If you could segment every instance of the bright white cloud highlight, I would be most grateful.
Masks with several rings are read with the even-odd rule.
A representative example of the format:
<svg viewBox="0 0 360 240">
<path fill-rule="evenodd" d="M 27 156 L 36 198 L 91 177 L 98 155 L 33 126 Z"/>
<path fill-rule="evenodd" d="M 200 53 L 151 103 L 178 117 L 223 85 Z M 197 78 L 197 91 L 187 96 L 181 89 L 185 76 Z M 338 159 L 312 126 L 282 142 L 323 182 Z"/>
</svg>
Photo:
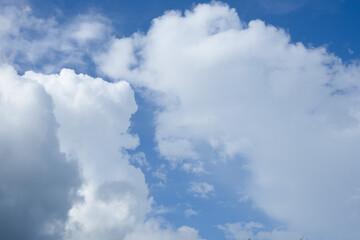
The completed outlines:
<svg viewBox="0 0 360 240">
<path fill-rule="evenodd" d="M 180 12 L 171 11 L 154 20 L 150 30 L 143 36 L 136 35 L 131 39 L 120 39 L 113 42 L 108 53 L 114 61 L 110 62 L 98 61 L 100 71 L 115 79 L 122 77 L 127 79 L 137 86 L 144 87 L 150 92 L 147 96 L 161 108 L 156 117 L 156 137 L 159 153 L 174 164 L 184 164 L 214 160 L 246 159 L 250 176 L 245 194 L 249 196 L 256 206 L 262 209 L 270 216 L 285 223 L 288 227 L 309 237 L 323 239 L 356 238 L 359 234 L 360 219 L 357 199 L 349 203 L 360 185 L 357 174 L 360 169 L 360 151 L 358 145 L 360 138 L 360 106 L 359 102 L 360 74 L 359 66 L 355 63 L 345 65 L 339 59 L 322 48 L 309 48 L 300 43 L 292 43 L 284 30 L 268 25 L 258 19 L 245 24 L 240 21 L 235 10 L 219 2 L 197 5 L 192 11 L 186 11 L 183 16 Z M 116 54 L 114 46 L 125 41 L 126 45 Z"/>
</svg>

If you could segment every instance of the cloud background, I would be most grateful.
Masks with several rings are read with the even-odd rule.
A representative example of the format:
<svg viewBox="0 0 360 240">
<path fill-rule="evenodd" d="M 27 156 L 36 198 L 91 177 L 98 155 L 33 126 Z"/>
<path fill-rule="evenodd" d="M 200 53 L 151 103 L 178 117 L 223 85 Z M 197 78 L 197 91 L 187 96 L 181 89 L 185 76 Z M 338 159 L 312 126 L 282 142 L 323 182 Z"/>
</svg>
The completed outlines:
<svg viewBox="0 0 360 240">
<path fill-rule="evenodd" d="M 222 232 L 227 239 L 297 239 L 304 235 L 312 239 L 356 239 L 359 234 L 359 158 L 359 65 L 356 60 L 346 63 L 323 47 L 313 47 L 292 41 L 287 31 L 259 20 L 245 21 L 240 19 L 236 10 L 221 2 L 195 5 L 191 10 L 166 12 L 152 21 L 149 30 L 122 37 L 116 36 L 111 21 L 98 13 L 80 14 L 61 22 L 57 17 L 36 17 L 31 8 L 19 2 L 14 6 L 2 1 L 0 13 L 0 40 L 4 43 L 0 48 L 0 113 L 0 220 L 3 224 L 0 233 L 4 238 L 31 239 L 201 239 L 212 234 L 203 230 L 213 228 Z M 153 105 L 153 119 L 142 118 L 143 123 L 153 121 L 153 146 L 144 147 L 143 133 L 132 129 L 139 106 Z M 242 213 L 236 218 L 226 218 L 206 219 L 209 210 L 215 215 L 230 206 Z M 294 1 L 294 5 L 281 11 L 281 15 L 306 5 L 305 1 Z M 171 218 L 177 210 L 184 218 Z M 158 205 L 159 199 L 174 208 Z M 200 223 L 202 218 L 206 220 L 203 225 L 213 224 L 204 228 Z M 224 211 L 221 216 L 232 215 Z"/>
</svg>

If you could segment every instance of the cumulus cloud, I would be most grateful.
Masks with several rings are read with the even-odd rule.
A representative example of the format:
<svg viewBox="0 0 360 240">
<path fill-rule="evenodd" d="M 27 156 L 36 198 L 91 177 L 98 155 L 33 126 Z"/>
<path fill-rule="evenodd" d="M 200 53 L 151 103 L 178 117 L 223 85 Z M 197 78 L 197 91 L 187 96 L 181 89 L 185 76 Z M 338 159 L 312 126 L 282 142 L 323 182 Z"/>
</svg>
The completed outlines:
<svg viewBox="0 0 360 240">
<path fill-rule="evenodd" d="M 214 2 L 210 4 L 201 4 L 183 14 L 177 11 L 170 11 L 155 20 L 146 35 L 135 34 L 131 38 L 113 39 L 106 18 L 78 16 L 70 24 L 60 25 L 54 18 L 44 19 L 35 17 L 29 7 L 20 7 L 2 4 L 0 12 L 0 60 L 27 69 L 33 67 L 44 72 L 52 72 L 67 64 L 82 65 L 84 55 L 91 55 L 98 66 L 98 71 L 116 80 L 125 79 L 144 91 L 149 100 L 155 102 L 159 108 L 155 116 L 157 149 L 163 157 L 187 171 L 198 173 L 207 171 L 208 162 L 244 161 L 250 174 L 244 196 L 271 217 L 281 221 L 291 230 L 319 239 L 355 239 L 360 233 L 357 227 L 360 223 L 359 200 L 359 184 L 357 173 L 360 169 L 358 144 L 360 135 L 359 84 L 360 72 L 358 63 L 343 64 L 340 59 L 321 48 L 309 48 L 300 43 L 292 43 L 288 34 L 259 20 L 242 23 L 235 10 L 222 3 Z M 135 149 L 139 142 L 137 136 L 129 134 L 130 118 L 137 108 L 131 86 L 125 82 L 110 83 L 65 69 L 60 74 L 48 75 L 27 72 L 22 78 L 8 66 L 1 68 L 2 77 L 0 85 L 1 116 L 0 154 L 2 167 L 0 171 L 0 213 L 4 238 L 44 239 L 59 238 L 64 227 L 64 239 L 140 239 L 145 237 L 157 239 L 199 239 L 197 230 L 187 227 L 178 228 L 163 227 L 157 219 L 147 219 L 145 215 L 151 211 L 151 201 L 142 171 L 130 165 L 126 149 Z M 245 232 L 259 238 L 270 239 L 278 234 L 241 224 L 226 224 L 221 227 L 230 237 L 235 238 Z M 205 197 L 215 189 L 210 184 L 193 182 L 188 190 L 198 197 Z M 80 167 L 83 183 L 77 194 L 81 199 L 74 204 L 69 194 L 80 186 L 75 160 Z M 98 48 L 101 42 L 109 43 L 108 51 L 98 55 Z M 166 181 L 165 169 L 157 176 Z M 18 231 L 14 224 L 23 226 L 23 231 Z"/>
<path fill-rule="evenodd" d="M 40 84 L 20 77 L 13 68 L 7 65 L 0 65 L 0 183 L 0 239 L 60 239 L 68 213 L 74 201 L 75 194 L 80 184 L 79 174 L 77 164 L 66 157 L 59 149 L 59 142 L 56 135 L 58 124 L 53 112 L 53 103 L 51 98 Z"/>
<path fill-rule="evenodd" d="M 150 209 L 151 201 L 146 198 L 148 193 L 144 177 L 141 171 L 128 164 L 129 159 L 124 150 L 135 148 L 138 144 L 138 138 L 128 133 L 131 115 L 137 110 L 133 92 L 127 82 L 108 83 L 98 78 L 94 78 L 81 74 L 76 74 L 73 70 L 63 69 L 60 74 L 50 75 L 37 74 L 33 72 L 26 72 L 24 78 L 38 81 L 52 97 L 54 104 L 54 113 L 60 125 L 58 134 L 61 150 L 67 154 L 78 160 L 85 181 L 79 193 L 84 200 L 73 206 L 69 213 L 69 219 L 66 227 L 67 231 L 67 239 L 116 239 L 123 238 L 138 223 L 144 221 L 145 215 Z"/>
<path fill-rule="evenodd" d="M 209 184 L 205 182 L 191 182 L 189 187 L 187 191 L 191 193 L 196 197 L 207 198 L 209 193 L 213 192 L 215 190 L 213 185 Z"/>
<path fill-rule="evenodd" d="M 98 70 L 105 73 L 109 76 L 113 78 L 117 78 L 118 79 L 124 76 L 126 76 L 130 69 L 136 62 L 136 56 L 134 56 L 134 39 L 128 38 L 124 38 L 120 39 L 113 39 L 105 53 L 101 53 L 98 55 L 94 56 L 94 61 L 102 67 Z"/>
<path fill-rule="evenodd" d="M 247 23 L 241 22 L 235 10 L 222 3 L 214 2 L 210 4 L 201 4 L 183 14 L 176 11 L 171 11 L 154 20 L 150 30 L 144 35 L 126 39 L 126 47 L 123 39 L 114 40 L 113 44 L 122 44 L 123 48 L 116 55 L 114 47 L 108 54 L 113 57 L 112 64 L 102 61 L 98 61 L 100 71 L 115 79 L 125 78 L 136 86 L 148 90 L 146 95 L 160 107 L 155 117 L 156 129 L 155 137 L 160 154 L 175 165 L 220 160 L 243 159 L 250 174 L 244 194 L 248 195 L 254 204 L 270 216 L 285 223 L 289 227 L 310 237 L 322 239 L 356 238 L 360 233 L 357 227 L 360 223 L 359 210 L 356 206 L 359 202 L 354 197 L 359 186 L 357 173 L 360 169 L 358 141 L 360 136 L 359 100 L 360 70 L 358 63 L 343 64 L 341 60 L 323 48 L 312 48 L 291 41 L 290 36 L 283 30 L 256 20 Z"/>
<path fill-rule="evenodd" d="M 0 47 L 0 61 L 11 64 L 20 71 L 30 70 L 20 77 L 13 68 L 8 66 L 1 67 L 0 92 L 0 160 L 0 218 L 1 224 L 0 229 L 1 239 L 105 239 L 132 239 L 142 235 L 157 237 L 161 235 L 166 239 L 200 239 L 196 230 L 185 226 L 178 229 L 163 227 L 164 223 L 147 215 L 152 213 L 152 198 L 148 196 L 148 190 L 143 173 L 129 163 L 135 163 L 141 167 L 150 168 L 145 155 L 140 153 L 130 157 L 127 153 L 128 148 L 133 150 L 140 144 L 137 135 L 129 133 L 130 118 L 138 110 L 133 91 L 128 83 L 123 81 L 112 83 L 83 74 L 76 74 L 72 69 L 64 69 L 58 74 L 46 75 L 50 72 L 58 72 L 62 66 L 71 65 L 81 69 L 84 64 L 83 58 L 96 54 L 101 48 L 103 42 L 111 41 L 111 26 L 106 18 L 96 15 L 85 15 L 77 16 L 61 24 L 54 18 L 43 19 L 33 15 L 31 8 L 19 3 L 2 2 L 0 10 L 0 39 L 3 44 Z M 34 69 L 43 72 L 37 74 Z"/>
<path fill-rule="evenodd" d="M 59 74 L 47 75 L 31 72 L 26 72 L 23 78 L 39 82 L 54 101 L 54 114 L 59 123 L 58 136 L 61 150 L 65 153 L 78 161 L 83 177 L 83 184 L 78 193 L 82 200 L 73 205 L 69 212 L 69 217 L 65 227 L 64 239 L 104 239 L 108 240 L 115 239 L 135 239 L 143 234 L 156 237 L 163 234 L 165 238 L 168 234 L 169 239 L 198 239 L 196 230 L 186 227 L 181 228 L 176 231 L 169 228 L 162 228 L 156 220 L 145 216 L 152 211 L 152 199 L 148 197 L 148 190 L 144 176 L 140 169 L 129 164 L 131 159 L 125 149 L 134 149 L 139 144 L 138 137 L 129 133 L 130 119 L 137 109 L 133 92 L 129 84 L 123 81 L 112 83 L 106 82 L 99 78 L 95 78 L 82 74 L 76 74 L 73 70 L 63 69 Z M 133 156 L 136 162 L 143 165 L 147 163 L 144 154 L 139 153 Z"/>
</svg>

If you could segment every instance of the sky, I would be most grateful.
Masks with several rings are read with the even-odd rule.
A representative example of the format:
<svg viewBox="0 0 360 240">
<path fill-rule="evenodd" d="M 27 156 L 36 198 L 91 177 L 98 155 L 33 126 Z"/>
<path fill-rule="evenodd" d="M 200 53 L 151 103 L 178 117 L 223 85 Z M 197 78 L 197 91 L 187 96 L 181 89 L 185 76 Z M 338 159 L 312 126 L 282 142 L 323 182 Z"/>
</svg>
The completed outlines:
<svg viewBox="0 0 360 240">
<path fill-rule="evenodd" d="M 311 240 L 334 239 L 357 240 L 360 236 L 360 89 L 359 0 L 290 0 L 188 1 L 140 0 L 134 1 L 0 0 L 0 239 L 109 240 L 249 240 Z"/>
</svg>

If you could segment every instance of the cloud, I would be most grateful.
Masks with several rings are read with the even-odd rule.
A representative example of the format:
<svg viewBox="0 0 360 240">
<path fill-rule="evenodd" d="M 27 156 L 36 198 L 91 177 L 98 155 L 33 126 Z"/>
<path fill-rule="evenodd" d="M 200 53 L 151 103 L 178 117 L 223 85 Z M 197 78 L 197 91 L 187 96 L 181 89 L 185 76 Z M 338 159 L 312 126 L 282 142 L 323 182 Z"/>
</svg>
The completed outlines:
<svg viewBox="0 0 360 240">
<path fill-rule="evenodd" d="M 149 162 L 147 161 L 145 153 L 141 152 L 138 152 L 131 156 L 130 160 L 129 158 L 130 163 L 131 163 L 138 167 L 143 168 L 147 171 L 151 169 Z"/>
<path fill-rule="evenodd" d="M 123 38 L 121 39 L 115 39 L 110 43 L 106 53 L 101 53 L 98 55 L 94 56 L 94 61 L 101 66 L 100 71 L 102 72 L 106 72 L 107 75 L 111 77 L 120 79 L 124 74 L 128 72 L 128 69 L 132 67 L 132 65 L 136 63 L 136 58 L 133 54 L 134 49 L 133 46 L 133 39 L 129 38 Z"/>
<path fill-rule="evenodd" d="M 197 162 L 206 163 L 220 161 L 232 164 L 231 160 L 243 161 L 248 166 L 238 171 L 250 171 L 245 194 L 250 197 L 255 206 L 263 210 L 269 216 L 286 224 L 289 229 L 313 238 L 337 239 L 342 238 L 355 239 L 360 234 L 357 227 L 360 223 L 358 203 L 355 199 L 352 203 L 346 201 L 355 195 L 359 185 L 357 173 L 360 169 L 358 143 L 360 135 L 360 106 L 358 98 L 360 69 L 357 63 L 343 64 L 341 60 L 323 48 L 309 48 L 300 43 L 293 43 L 285 31 L 257 20 L 246 23 L 240 21 L 235 10 L 222 3 L 214 2 L 210 4 L 201 4 L 183 14 L 173 10 L 154 20 L 150 30 L 142 36 L 135 35 L 132 41 L 128 38 L 126 49 L 120 52 L 110 51 L 114 65 L 99 61 L 99 70 L 115 80 L 125 78 L 137 87 L 144 89 L 148 100 L 155 102 L 160 107 L 155 117 L 156 129 L 155 138 L 160 154 L 174 164 L 182 165 Z M 240 177 L 229 182 L 240 181 Z M 124 41 L 120 38 L 113 43 Z M 117 73 L 114 69 L 124 69 Z"/>
<path fill-rule="evenodd" d="M 11 63 L 18 69 L 39 69 L 43 72 L 56 72 L 61 65 L 83 65 L 83 58 L 90 55 L 98 65 L 98 71 L 116 80 L 127 79 L 159 107 L 155 116 L 157 149 L 163 157 L 187 171 L 205 172 L 209 162 L 222 162 L 231 165 L 233 160 L 246 162 L 249 173 L 245 195 L 269 216 L 286 224 L 287 228 L 314 238 L 336 239 L 340 238 L 355 239 L 359 234 L 359 185 L 357 173 L 360 169 L 358 144 L 360 131 L 359 82 L 360 72 L 358 63 L 346 64 L 323 48 L 308 48 L 300 43 L 293 43 L 283 30 L 256 20 L 246 23 L 240 21 L 234 9 L 216 1 L 210 4 L 201 4 L 183 14 L 172 10 L 155 19 L 147 34 L 113 40 L 107 20 L 99 16 L 92 18 L 80 16 L 61 26 L 54 18 L 42 19 L 33 15 L 30 8 L 3 4 L 0 13 L 0 58 L 2 62 Z M 26 234 L 26 239 L 59 238 L 65 226 L 65 239 L 111 239 L 118 238 L 137 239 L 146 236 L 158 239 L 199 239 L 197 231 L 188 227 L 179 228 L 163 227 L 157 219 L 147 219 L 145 215 L 151 211 L 151 202 L 142 172 L 130 165 L 126 149 L 135 149 L 139 142 L 137 136 L 129 134 L 130 118 L 137 108 L 131 86 L 125 82 L 110 83 L 65 69 L 59 74 L 47 75 L 28 72 L 22 77 L 8 67 L 2 67 L 1 98 L 2 103 L 0 149 L 1 163 L 6 165 L 1 173 L 1 206 L 5 238 L 25 238 L 16 234 Z M 214 187 L 206 183 L 191 183 L 190 189 L 197 197 L 205 197 Z M 75 203 L 69 194 L 79 186 L 78 170 L 74 161 L 78 164 L 84 181 L 77 195 L 82 198 Z M 44 182 L 49 182 L 43 189 L 33 191 L 29 200 L 28 189 L 37 189 Z M 105 53 L 97 55 L 105 42 L 110 45 Z M 25 227 L 22 232 L 13 227 L 15 223 Z M 240 179 L 230 179 L 233 184 Z M 245 227 L 240 225 L 240 233 Z"/>
<path fill-rule="evenodd" d="M 26 72 L 24 78 L 38 81 L 52 97 L 55 106 L 54 113 L 60 125 L 58 133 L 61 150 L 76 159 L 81 167 L 84 183 L 80 190 L 79 194 L 84 200 L 73 206 L 69 213 L 69 219 L 66 226 L 67 232 L 67 239 L 113 239 L 124 238 L 126 234 L 132 230 L 136 224 L 143 222 L 146 214 L 150 209 L 151 200 L 147 198 L 148 192 L 144 177 L 141 171 L 128 164 L 129 159 L 124 149 L 134 149 L 138 144 L 138 138 L 128 133 L 131 115 L 137 110 L 133 92 L 127 82 L 108 83 L 98 78 L 94 78 L 81 74 L 76 74 L 73 70 L 63 69 L 60 74 L 48 75 L 39 74 L 32 72 Z"/>
<path fill-rule="evenodd" d="M 90 42 L 99 41 L 104 39 L 110 35 L 111 29 L 109 22 L 107 19 L 99 15 L 91 16 L 85 15 L 81 15 L 76 17 L 76 19 L 72 21 L 67 30 L 69 37 L 76 41 L 78 44 L 83 45 Z"/>
<path fill-rule="evenodd" d="M 115 239 L 132 239 L 143 234 L 150 236 L 168 235 L 170 239 L 181 239 L 185 236 L 189 239 L 198 239 L 196 230 L 186 227 L 181 228 L 176 231 L 169 228 L 162 228 L 156 219 L 146 217 L 146 215 L 155 211 L 151 206 L 153 202 L 148 196 L 148 190 L 144 176 L 141 170 L 130 165 L 130 158 L 125 150 L 136 148 L 139 143 L 138 137 L 129 133 L 130 119 L 137 109 L 133 91 L 128 83 L 123 81 L 112 83 L 107 82 L 99 78 L 95 78 L 82 74 L 76 74 L 73 70 L 63 69 L 60 74 L 46 75 L 30 71 L 24 74 L 24 78 L 40 83 L 52 98 L 54 103 L 54 114 L 60 125 L 57 135 L 59 139 L 60 149 L 65 153 L 78 161 L 82 173 L 83 183 L 78 193 L 82 200 L 73 205 L 68 214 L 69 216 L 65 226 L 64 239 L 104 239 L 108 240 Z M 145 164 L 144 154 L 135 155 L 136 161 Z"/>
<path fill-rule="evenodd" d="M 129 157 L 123 149 L 134 148 L 138 143 L 137 137 L 127 133 L 132 113 L 137 109 L 131 87 L 125 82 L 109 83 L 97 78 L 93 78 L 64 68 L 60 74 L 46 75 L 30 72 L 21 77 L 9 66 L 2 66 L 0 84 L 0 107 L 2 114 L 0 118 L 1 127 L 0 150 L 1 163 L 0 176 L 0 219 L 2 223 L 0 233 L 3 238 L 32 239 L 116 239 L 141 235 L 143 231 L 154 236 L 162 235 L 171 239 L 198 239 L 196 230 L 187 227 L 183 227 L 175 231 L 169 228 L 163 229 L 155 219 L 145 221 L 145 217 L 151 210 L 147 187 L 142 172 L 128 164 Z M 76 160 L 79 165 L 83 180 L 76 202 L 74 201 L 80 181 Z"/>
<path fill-rule="evenodd" d="M 199 213 L 199 212 L 194 210 L 190 208 L 188 209 L 186 209 L 185 212 L 184 211 L 186 217 L 189 217 L 194 215 L 198 215 Z"/>
<path fill-rule="evenodd" d="M 161 165 L 158 169 L 155 170 L 157 171 L 152 172 L 152 176 L 160 180 L 160 182 L 156 185 L 161 186 L 165 186 L 165 185 L 167 182 L 167 170 L 165 169 L 166 167 L 165 165 Z"/>
<path fill-rule="evenodd" d="M 18 70 L 35 70 L 47 73 L 51 73 L 56 72 L 63 67 L 75 66 L 80 69 L 89 70 L 87 66 L 86 58 L 100 50 L 105 42 L 110 41 L 112 30 L 109 20 L 97 14 L 79 15 L 69 19 L 63 23 L 59 23 L 55 17 L 43 18 L 37 17 L 29 6 L 23 3 L 15 2 L 11 3 L 2 2 L 0 5 L 0 20 L 1 24 L 0 31 L 0 40 L 3 44 L 0 47 L 0 61 L 16 66 Z"/>
<path fill-rule="evenodd" d="M 0 156 L 1 162 L 0 175 L 0 234 L 3 239 L 102 239 L 106 240 L 132 238 L 142 234 L 155 237 L 161 235 L 170 239 L 200 239 L 195 229 L 184 226 L 178 229 L 163 226 L 164 222 L 147 215 L 153 212 L 152 206 L 153 200 L 149 195 L 143 172 L 128 163 L 132 160 L 143 166 L 148 166 L 145 155 L 140 153 L 131 158 L 126 151 L 133 150 L 140 144 L 137 136 L 129 132 L 131 116 L 138 110 L 130 84 L 124 81 L 112 83 L 83 74 L 77 74 L 72 69 L 63 69 L 58 73 L 49 75 L 48 72 L 58 72 L 62 66 L 71 65 L 78 69 L 85 65 L 84 58 L 94 55 L 101 49 L 104 42 L 111 41 L 111 27 L 107 19 L 97 15 L 88 16 L 84 15 L 75 17 L 61 24 L 54 18 L 45 19 L 34 16 L 30 7 L 19 4 L 15 5 L 5 2 L 0 4 L 0 40 L 4 43 L 0 47 L 0 61 L 11 64 L 22 72 L 29 70 L 21 77 L 10 66 L 1 67 L 0 92 L 0 133 Z"/>
<path fill-rule="evenodd" d="M 218 228 L 224 231 L 226 235 L 226 239 L 239 240 L 257 239 L 258 240 L 298 240 L 302 238 L 298 233 L 275 229 L 271 231 L 260 230 L 264 228 L 261 223 L 253 222 L 243 223 L 239 222 L 237 223 L 228 223 L 224 225 L 219 225 Z"/>
<path fill-rule="evenodd" d="M 215 190 L 213 185 L 209 184 L 205 182 L 191 182 L 189 187 L 187 191 L 193 193 L 194 196 L 196 197 L 207 198 L 209 193 L 214 191 Z"/>
<path fill-rule="evenodd" d="M 0 185 L 0 239 L 60 239 L 68 213 L 75 199 L 75 194 L 81 182 L 76 162 L 66 157 L 59 149 L 59 142 L 56 136 L 58 124 L 53 112 L 53 101 L 41 85 L 19 76 L 13 68 L 7 65 L 0 65 L 0 72 Z"/>
</svg>

